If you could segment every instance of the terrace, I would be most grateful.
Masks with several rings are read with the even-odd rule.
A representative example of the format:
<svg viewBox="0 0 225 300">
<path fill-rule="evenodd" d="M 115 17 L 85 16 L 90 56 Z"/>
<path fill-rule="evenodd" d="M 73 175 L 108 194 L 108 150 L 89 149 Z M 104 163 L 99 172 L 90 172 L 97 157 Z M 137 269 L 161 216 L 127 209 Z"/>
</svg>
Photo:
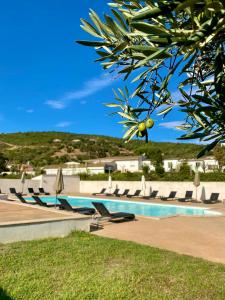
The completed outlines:
<svg viewBox="0 0 225 300">
<path fill-rule="evenodd" d="M 224 235 L 225 229 L 225 209 L 224 204 L 220 203 L 209 206 L 214 210 L 221 212 L 222 216 L 206 217 L 194 217 L 180 216 L 157 218 L 138 216 L 136 221 L 132 222 L 117 223 L 103 222 L 101 226 L 97 230 L 93 230 L 92 233 L 99 236 L 114 238 L 122 240 L 131 241 L 180 253 L 203 258 L 208 260 L 225 263 L 225 254 L 223 250 L 225 247 L 225 239 Z M 7 201 L 1 200 L 0 207 L 0 237 L 4 243 L 10 238 L 15 241 L 58 236 L 65 236 L 74 230 L 81 230 L 90 231 L 90 226 L 93 221 L 91 217 L 67 212 L 50 208 L 44 208 L 37 205 L 33 206 L 19 203 L 16 201 Z M 147 201 L 135 199 L 138 202 L 149 202 L 162 204 L 161 200 Z M 194 206 L 201 207 L 206 207 L 206 205 L 199 203 L 195 203 Z M 194 205 L 190 203 L 181 203 L 186 207 Z M 177 205 L 177 201 L 169 201 L 169 204 Z M 24 236 L 23 231 L 26 227 L 27 236 Z M 43 224 L 45 224 L 45 233 L 43 236 Z M 86 197 L 90 197 L 90 194 L 85 194 Z M 34 229 L 37 234 L 31 233 Z"/>
<path fill-rule="evenodd" d="M 43 238 L 65 236 L 74 230 L 78 230 L 89 231 L 91 219 L 79 214 L 73 214 L 52 208 L 44 208 L 37 205 L 33 205 L 18 203 L 18 201 L 9 201 L 1 200 L 0 205 L 0 243 L 4 243 Z"/>
</svg>

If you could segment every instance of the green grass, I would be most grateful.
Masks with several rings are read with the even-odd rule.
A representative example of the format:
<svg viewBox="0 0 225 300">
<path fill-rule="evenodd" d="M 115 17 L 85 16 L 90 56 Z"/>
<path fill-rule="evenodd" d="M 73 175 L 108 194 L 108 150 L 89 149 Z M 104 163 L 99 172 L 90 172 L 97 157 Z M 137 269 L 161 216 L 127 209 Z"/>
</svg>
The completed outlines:
<svg viewBox="0 0 225 300">
<path fill-rule="evenodd" d="M 213 263 L 202 260 L 129 242 L 97 237 L 86 233 L 77 232 L 65 238 L 51 239 L 0 245 L 0 299 L 15 299 L 28 300 L 37 299 L 79 299 L 98 300 L 146 299 L 225 299 L 225 265 Z"/>
</svg>

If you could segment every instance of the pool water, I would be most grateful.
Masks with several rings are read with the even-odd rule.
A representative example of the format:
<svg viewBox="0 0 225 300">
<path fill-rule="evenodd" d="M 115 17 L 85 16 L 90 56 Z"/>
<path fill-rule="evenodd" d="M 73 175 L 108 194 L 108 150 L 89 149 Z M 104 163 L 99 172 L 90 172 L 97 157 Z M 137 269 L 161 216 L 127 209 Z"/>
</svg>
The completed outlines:
<svg viewBox="0 0 225 300">
<path fill-rule="evenodd" d="M 151 217 L 165 217 L 177 215 L 198 216 L 217 216 L 221 215 L 221 213 L 207 209 L 208 208 L 201 208 L 192 206 L 187 207 L 179 205 L 160 204 L 140 202 L 134 201 L 129 201 L 113 200 L 93 198 L 79 197 L 61 196 L 62 198 L 66 198 L 71 205 L 76 207 L 93 207 L 92 203 L 93 201 L 102 202 L 110 211 L 115 212 L 126 212 L 133 213 L 137 215 Z M 46 202 L 53 203 L 57 202 L 55 197 L 44 197 L 44 196 L 40 198 Z M 29 200 L 33 198 L 25 198 Z"/>
</svg>

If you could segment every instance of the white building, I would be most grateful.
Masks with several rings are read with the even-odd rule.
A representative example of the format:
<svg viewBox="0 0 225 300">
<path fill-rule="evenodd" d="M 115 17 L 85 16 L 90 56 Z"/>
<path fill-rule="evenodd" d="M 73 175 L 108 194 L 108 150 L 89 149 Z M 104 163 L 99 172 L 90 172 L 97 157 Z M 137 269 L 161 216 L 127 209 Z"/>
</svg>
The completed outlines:
<svg viewBox="0 0 225 300">
<path fill-rule="evenodd" d="M 217 160 L 213 157 L 206 157 L 203 159 L 193 159 L 187 160 L 187 164 L 190 166 L 191 170 L 195 171 L 197 170 L 200 172 L 212 172 L 219 169 L 219 164 Z"/>
<path fill-rule="evenodd" d="M 141 170 L 142 166 L 142 160 L 138 157 L 132 156 L 134 157 L 123 157 L 115 159 L 114 162 L 115 163 L 117 167 L 117 171 L 119 171 L 123 173 L 128 172 L 138 172 Z"/>
<path fill-rule="evenodd" d="M 62 167 L 62 171 L 63 175 L 72 176 L 72 175 L 76 175 L 84 173 L 92 175 L 97 174 L 102 174 L 105 172 L 104 167 L 105 166 L 96 166 L 78 167 L 72 167 L 64 166 L 66 167 Z M 49 166 L 51 167 L 47 167 L 43 170 L 45 170 L 46 175 L 56 175 L 58 170 L 58 167 L 54 167 Z"/>
<path fill-rule="evenodd" d="M 151 171 L 155 171 L 155 167 L 150 160 L 145 160 L 145 158 L 142 162 L 142 168 L 144 166 L 148 166 L 150 172 Z"/>
<path fill-rule="evenodd" d="M 170 172 L 178 170 L 180 165 L 181 165 L 182 162 L 180 160 L 176 159 L 164 159 L 163 162 L 163 167 L 165 172 Z"/>
<path fill-rule="evenodd" d="M 62 169 L 63 175 L 77 175 L 82 173 L 91 174 L 89 175 L 98 174 L 103 174 L 107 168 L 111 165 L 112 166 L 111 170 L 115 170 L 124 173 L 129 172 L 133 173 L 142 171 L 143 166 L 148 166 L 150 172 L 155 170 L 154 166 L 150 160 L 145 159 L 141 156 L 124 156 L 126 157 L 107 158 L 103 158 L 92 160 L 86 161 L 86 163 L 82 165 L 76 162 L 68 162 L 63 165 Z M 163 159 L 163 167 L 166 172 L 178 171 L 181 165 L 185 163 L 190 166 L 190 169 L 194 171 L 198 170 L 200 172 L 212 172 L 219 169 L 219 165 L 217 160 L 213 157 L 208 156 L 203 159 L 190 159 L 186 160 L 172 159 Z M 46 168 L 45 169 L 46 175 L 57 175 L 58 166 L 51 166 Z"/>
</svg>

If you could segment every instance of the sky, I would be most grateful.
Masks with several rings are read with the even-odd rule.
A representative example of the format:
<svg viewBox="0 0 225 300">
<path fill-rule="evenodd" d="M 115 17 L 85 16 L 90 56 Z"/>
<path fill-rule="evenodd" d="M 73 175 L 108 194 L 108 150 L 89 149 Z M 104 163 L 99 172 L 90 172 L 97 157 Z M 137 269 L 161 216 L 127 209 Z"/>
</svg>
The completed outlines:
<svg viewBox="0 0 225 300">
<path fill-rule="evenodd" d="M 106 135 L 122 137 L 124 133 L 124 128 L 116 122 L 120 120 L 108 115 L 113 111 L 103 104 L 114 101 L 112 90 L 125 85 L 122 79 L 116 80 L 103 71 L 100 65 L 94 61 L 97 57 L 93 49 L 76 44 L 74 40 L 83 40 L 91 38 L 80 27 L 80 18 L 88 19 L 89 8 L 93 9 L 100 15 L 108 11 L 107 1 L 91 0 L 76 1 L 72 0 L 8 0 L 1 3 L 0 18 L 0 35 L 1 39 L 0 56 L 0 95 L 1 99 L 0 120 L 0 132 L 6 133 L 24 131 L 61 131 L 79 133 Z M 149 140 L 158 141 L 174 141 L 183 133 L 173 127 L 182 123 L 183 116 L 175 110 L 164 120 L 154 116 L 156 124 L 150 133 Z"/>
</svg>

